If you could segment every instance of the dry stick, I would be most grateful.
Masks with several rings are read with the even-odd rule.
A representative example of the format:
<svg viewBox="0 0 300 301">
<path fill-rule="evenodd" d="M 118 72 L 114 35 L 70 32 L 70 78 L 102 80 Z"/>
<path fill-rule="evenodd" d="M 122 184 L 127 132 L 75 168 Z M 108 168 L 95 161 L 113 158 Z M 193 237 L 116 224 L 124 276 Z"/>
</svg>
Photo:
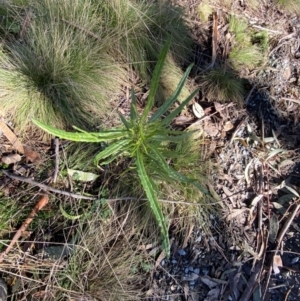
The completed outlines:
<svg viewBox="0 0 300 301">
<path fill-rule="evenodd" d="M 299 199 L 297 201 L 298 203 L 294 209 L 291 216 L 287 219 L 283 227 L 278 236 L 277 241 L 277 245 L 276 249 L 279 249 L 279 247 L 281 243 L 283 238 L 291 224 L 300 208 L 300 204 Z"/>
<path fill-rule="evenodd" d="M 54 139 L 55 151 L 55 169 L 53 177 L 53 183 L 56 183 L 57 178 L 59 169 L 59 139 L 57 138 Z"/>
<path fill-rule="evenodd" d="M 14 245 L 16 243 L 28 226 L 32 221 L 36 214 L 44 207 L 45 207 L 49 200 L 49 199 L 48 195 L 43 195 L 42 197 L 35 206 L 31 212 L 28 217 L 19 229 L 14 236 L 12 240 L 8 246 L 5 251 L 0 254 L 0 264 L 3 260 L 5 255 L 7 255 Z"/>
<path fill-rule="evenodd" d="M 44 184 L 39 183 L 27 177 L 18 176 L 5 170 L 2 170 L 3 173 L 9 177 L 13 179 L 27 183 L 40 188 L 45 191 L 51 191 L 55 193 L 61 194 L 78 199 L 94 200 L 99 199 L 96 197 L 90 197 L 77 194 L 68 192 L 66 191 L 56 189 L 51 187 Z"/>
<path fill-rule="evenodd" d="M 296 99 L 295 99 L 284 97 L 281 98 L 284 100 L 290 101 L 300 104 L 300 100 Z"/>
<path fill-rule="evenodd" d="M 269 28 L 262 27 L 257 25 L 252 25 L 252 27 L 262 30 L 267 31 L 271 33 L 279 34 L 283 34 L 283 32 L 269 29 Z"/>
<path fill-rule="evenodd" d="M 215 12 L 213 14 L 213 29 L 212 46 L 212 59 L 211 64 L 205 69 L 207 70 L 213 68 L 215 64 L 216 60 L 217 53 L 218 35 L 218 27 L 217 29 L 218 23 L 218 14 L 219 13 Z"/>
<path fill-rule="evenodd" d="M 78 199 L 94 200 L 98 200 L 101 198 L 97 197 L 93 197 L 85 196 L 61 190 L 56 189 L 41 183 L 35 181 L 27 177 L 18 176 L 5 170 L 1 170 L 4 174 L 11 178 L 15 180 L 21 181 L 38 187 L 45 191 L 50 191 L 56 193 L 61 194 Z M 162 199 L 159 199 L 160 202 L 179 204 L 197 206 L 206 206 L 216 205 L 220 203 L 218 202 L 214 202 L 206 204 L 200 204 L 188 202 L 180 201 L 174 201 Z M 147 198 L 127 197 L 120 197 L 116 198 L 112 198 L 106 199 L 104 200 L 108 202 L 127 201 L 145 201 L 149 200 Z"/>
</svg>

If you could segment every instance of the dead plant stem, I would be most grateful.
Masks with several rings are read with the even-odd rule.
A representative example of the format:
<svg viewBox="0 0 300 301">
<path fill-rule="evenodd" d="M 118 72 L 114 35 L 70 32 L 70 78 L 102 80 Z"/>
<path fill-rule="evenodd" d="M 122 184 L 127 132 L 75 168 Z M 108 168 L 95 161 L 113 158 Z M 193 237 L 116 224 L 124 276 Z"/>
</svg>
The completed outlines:
<svg viewBox="0 0 300 301">
<path fill-rule="evenodd" d="M 8 246 L 5 251 L 0 254 L 0 263 L 4 260 L 4 256 L 8 254 L 9 252 L 13 247 L 15 243 L 16 243 L 23 233 L 27 228 L 29 224 L 30 224 L 37 213 L 46 206 L 49 200 L 49 199 L 48 195 L 43 195 L 42 197 L 37 203 L 31 212 L 28 217 L 16 233 Z"/>
</svg>

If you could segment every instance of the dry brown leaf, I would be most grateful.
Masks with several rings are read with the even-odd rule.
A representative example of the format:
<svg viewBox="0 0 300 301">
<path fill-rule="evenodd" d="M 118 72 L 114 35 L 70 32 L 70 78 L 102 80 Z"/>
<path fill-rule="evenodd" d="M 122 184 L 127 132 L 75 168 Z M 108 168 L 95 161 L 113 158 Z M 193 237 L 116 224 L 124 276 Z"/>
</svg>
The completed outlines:
<svg viewBox="0 0 300 301">
<path fill-rule="evenodd" d="M 214 137 L 218 135 L 219 131 L 219 130 L 212 122 L 208 121 L 205 123 L 204 130 L 209 136 Z"/>
<path fill-rule="evenodd" d="M 190 123 L 193 119 L 193 118 L 186 116 L 182 115 L 177 117 L 174 119 L 174 124 L 176 125 L 180 125 Z"/>
<path fill-rule="evenodd" d="M 281 256 L 279 255 L 274 255 L 273 259 L 273 263 L 272 267 L 273 267 L 274 274 L 279 274 L 280 272 L 279 266 L 280 267 L 282 267 L 283 266 Z"/>
<path fill-rule="evenodd" d="M 4 122 L 0 120 L 0 130 L 2 131 L 5 136 L 10 142 L 17 151 L 22 154 L 24 153 L 24 149 L 23 146 L 17 137 L 11 130 Z"/>
<path fill-rule="evenodd" d="M 225 115 L 223 113 L 224 107 L 225 106 L 217 102 L 214 102 L 214 105 L 215 109 L 220 115 L 223 119 L 227 119 Z"/>
<path fill-rule="evenodd" d="M 157 268 L 165 257 L 166 257 L 165 251 L 163 250 L 159 255 L 155 263 L 155 268 Z"/>
<path fill-rule="evenodd" d="M 26 161 L 29 162 L 35 163 L 36 162 L 40 159 L 40 157 L 38 153 L 34 151 L 29 147 L 25 145 L 24 146 L 24 154 L 26 158 Z"/>
<path fill-rule="evenodd" d="M 230 121 L 228 121 L 224 124 L 223 128 L 223 131 L 227 132 L 228 131 L 232 129 L 233 129 L 234 126 L 233 125 Z"/>
<path fill-rule="evenodd" d="M 247 208 L 243 208 L 239 209 L 234 209 L 230 210 L 233 211 L 226 217 L 226 221 L 229 221 L 233 219 L 239 215 L 245 212 L 245 211 L 249 211 L 249 209 Z"/>
<path fill-rule="evenodd" d="M 18 154 L 10 154 L 6 156 L 3 156 L 1 159 L 2 163 L 6 164 L 10 165 L 8 164 L 13 164 L 18 162 L 21 161 L 21 156 Z"/>
<path fill-rule="evenodd" d="M 233 195 L 233 194 L 227 187 L 223 185 L 222 187 L 223 191 L 226 195 L 227 196 L 229 197 Z"/>
</svg>

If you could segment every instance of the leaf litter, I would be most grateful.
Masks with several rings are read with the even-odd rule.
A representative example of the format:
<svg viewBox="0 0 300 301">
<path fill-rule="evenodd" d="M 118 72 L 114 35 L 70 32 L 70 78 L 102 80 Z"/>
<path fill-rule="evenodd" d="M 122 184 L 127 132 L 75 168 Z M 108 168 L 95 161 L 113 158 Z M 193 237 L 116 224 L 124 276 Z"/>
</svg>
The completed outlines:
<svg viewBox="0 0 300 301">
<path fill-rule="evenodd" d="M 297 58 L 297 42 L 294 33 L 298 32 L 297 17 L 290 18 L 272 7 L 267 11 L 267 6 L 262 3 L 258 11 L 243 0 L 235 8 L 237 13 L 253 15 L 252 23 L 271 33 L 273 39 L 266 70 L 259 74 L 249 70 L 243 70 L 243 75 L 248 76 L 250 82 L 258 87 L 249 99 L 248 112 L 235 105 L 228 106 L 217 102 L 210 103 L 203 96 L 193 105 L 191 115 L 177 117 L 174 122 L 181 125 L 192 124 L 198 119 L 212 148 L 207 152 L 208 157 L 214 159 L 218 170 L 214 172 L 214 189 L 218 194 L 224 205 L 224 218 L 211 217 L 215 222 L 213 233 L 214 241 L 201 229 L 194 229 L 188 234 L 189 238 L 181 252 L 173 252 L 170 259 L 166 260 L 163 255 L 158 258 L 157 269 L 154 273 L 150 296 L 173 296 L 171 300 L 179 300 L 184 295 L 186 300 L 216 300 L 229 298 L 239 300 L 262 300 L 261 291 L 265 300 L 283 300 L 287 296 L 291 300 L 296 300 L 299 283 L 296 270 L 300 270 L 299 261 L 294 253 L 300 251 L 299 238 L 300 221 L 298 216 L 299 204 L 297 186 L 299 182 L 299 155 L 296 150 L 299 146 L 298 124 L 300 117 L 300 109 L 296 100 L 300 97 L 300 93 L 297 84 L 299 62 Z M 212 31 L 198 19 L 197 7 L 191 0 L 176 0 L 178 4 L 188 8 L 191 17 L 190 24 L 194 39 L 201 45 L 207 45 L 206 40 L 212 39 L 213 48 L 210 54 L 196 59 L 207 60 L 207 64 L 215 64 L 221 48 L 216 46 L 217 42 L 228 50 L 228 38 L 225 34 L 226 23 L 225 18 L 213 16 Z M 13 147 L 10 152 L 17 151 L 21 156 L 24 152 L 29 163 L 39 161 L 39 155 L 31 149 L 26 151 L 16 135 L 2 121 L 1 130 Z M 290 175 L 291 183 L 280 185 Z M 16 154 L 2 152 L 1 158 Z M 82 178 L 96 180 L 93 174 Z M 293 283 L 293 288 L 289 292 L 287 283 Z M 247 132 L 245 125 L 250 127 L 254 134 Z M 269 100 L 261 90 L 268 90 Z M 289 273 L 283 273 L 286 266 L 291 269 Z M 268 151 L 265 144 L 269 144 L 274 148 Z M 265 120 L 260 117 L 264 114 L 269 115 Z M 126 114 L 128 106 L 121 108 Z M 20 160 L 16 160 L 8 164 L 17 164 Z M 175 238 L 173 248 L 176 244 L 181 245 Z M 200 55 L 205 53 L 205 49 L 201 49 Z M 294 155 L 285 151 L 295 151 Z M 81 171 L 74 170 L 74 175 Z M 211 45 L 206 48 L 211 51 Z M 271 16 L 269 21 L 266 15 Z"/>
</svg>

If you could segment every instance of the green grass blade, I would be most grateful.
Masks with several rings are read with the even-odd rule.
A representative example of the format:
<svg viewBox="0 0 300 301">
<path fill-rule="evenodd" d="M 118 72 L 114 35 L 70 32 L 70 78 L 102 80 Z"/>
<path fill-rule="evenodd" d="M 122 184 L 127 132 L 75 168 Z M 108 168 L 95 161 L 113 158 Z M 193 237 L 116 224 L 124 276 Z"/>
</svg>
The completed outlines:
<svg viewBox="0 0 300 301">
<path fill-rule="evenodd" d="M 183 87 L 188 77 L 193 66 L 193 64 L 191 64 L 187 69 L 180 81 L 175 91 L 164 104 L 160 107 L 158 109 L 151 117 L 148 122 L 152 122 L 162 117 L 162 115 L 168 111 L 168 110 L 177 99 L 180 94 Z"/>
<path fill-rule="evenodd" d="M 169 125 L 173 120 L 182 110 L 197 94 L 199 92 L 199 88 L 198 88 L 186 99 L 173 111 L 164 119 L 163 119 L 162 123 L 165 125 Z"/>
<path fill-rule="evenodd" d="M 167 226 L 160 205 L 156 196 L 155 191 L 150 180 L 150 179 L 147 174 L 145 168 L 143 161 L 143 155 L 139 152 L 137 152 L 136 163 L 137 167 L 137 171 L 143 187 L 145 191 L 147 197 L 152 211 L 161 229 L 161 233 L 163 237 L 163 246 L 166 253 L 166 256 L 169 257 L 170 255 L 170 244 Z"/>
<path fill-rule="evenodd" d="M 97 166 L 99 161 L 105 159 L 118 153 L 121 151 L 124 151 L 126 146 L 130 143 L 130 140 L 126 139 L 124 139 L 112 143 L 112 144 L 107 147 L 102 151 L 96 155 L 94 159 L 94 162 Z"/>
<path fill-rule="evenodd" d="M 148 97 L 146 106 L 144 110 L 141 119 L 142 124 L 146 121 L 147 117 L 149 114 L 154 105 L 155 96 L 157 92 L 160 80 L 160 78 L 163 68 L 164 63 L 171 43 L 170 37 L 164 46 L 158 58 L 158 60 L 153 73 L 150 85 L 149 95 Z"/>
<path fill-rule="evenodd" d="M 57 129 L 49 125 L 47 125 L 37 120 L 33 119 L 33 123 L 35 124 L 43 130 L 48 133 L 58 137 L 62 139 L 64 139 L 77 142 L 89 142 L 96 143 L 103 142 L 107 141 L 124 137 L 126 135 L 127 131 L 122 130 L 118 131 L 105 131 L 97 133 L 91 133 L 85 132 L 81 130 L 80 132 L 68 132 L 63 130 Z"/>
</svg>

